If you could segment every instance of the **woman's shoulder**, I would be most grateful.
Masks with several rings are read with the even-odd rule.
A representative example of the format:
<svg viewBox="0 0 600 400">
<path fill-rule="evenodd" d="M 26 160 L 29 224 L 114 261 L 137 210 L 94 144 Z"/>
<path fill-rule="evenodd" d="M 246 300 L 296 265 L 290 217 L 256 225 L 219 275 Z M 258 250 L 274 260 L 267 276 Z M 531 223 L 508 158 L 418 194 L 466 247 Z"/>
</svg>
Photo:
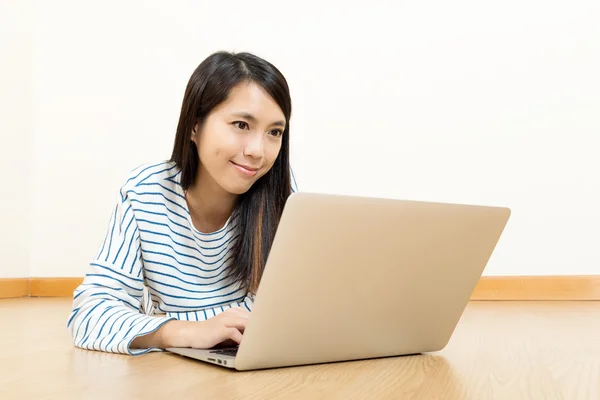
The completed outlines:
<svg viewBox="0 0 600 400">
<path fill-rule="evenodd" d="M 152 190 L 164 191 L 162 190 L 173 191 L 177 191 L 180 187 L 179 179 L 180 177 L 180 169 L 174 162 L 166 160 L 158 162 L 142 164 L 132 170 L 127 174 L 124 182 L 121 188 L 122 195 L 126 195 L 131 192 L 135 192 Z"/>
</svg>

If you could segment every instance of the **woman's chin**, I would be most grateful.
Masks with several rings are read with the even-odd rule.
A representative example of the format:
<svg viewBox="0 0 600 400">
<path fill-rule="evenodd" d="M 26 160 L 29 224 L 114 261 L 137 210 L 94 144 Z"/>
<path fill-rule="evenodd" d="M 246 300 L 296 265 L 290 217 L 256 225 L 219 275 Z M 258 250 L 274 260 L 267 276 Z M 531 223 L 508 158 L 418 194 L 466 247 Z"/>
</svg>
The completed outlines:
<svg viewBox="0 0 600 400">
<path fill-rule="evenodd" d="M 252 186 L 251 184 L 247 184 L 243 185 L 244 184 L 239 184 L 235 185 L 229 185 L 225 187 L 225 190 L 229 193 L 233 195 L 240 195 L 244 194 L 249 191 Z"/>
</svg>

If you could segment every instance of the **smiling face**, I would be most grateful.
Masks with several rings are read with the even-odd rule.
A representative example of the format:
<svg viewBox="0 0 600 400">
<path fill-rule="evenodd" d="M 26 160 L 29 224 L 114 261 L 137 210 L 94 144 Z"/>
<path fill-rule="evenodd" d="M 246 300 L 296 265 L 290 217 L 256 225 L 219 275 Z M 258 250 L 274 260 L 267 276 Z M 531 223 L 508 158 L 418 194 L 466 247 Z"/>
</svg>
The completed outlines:
<svg viewBox="0 0 600 400">
<path fill-rule="evenodd" d="M 225 101 L 213 109 L 204 122 L 195 126 L 192 138 L 198 148 L 199 166 L 196 182 L 202 186 L 210 184 L 215 189 L 219 188 L 229 194 L 237 195 L 242 194 L 249 190 L 253 184 L 270 170 L 278 157 L 282 144 L 282 137 L 285 127 L 285 116 L 275 101 L 259 86 L 251 82 L 245 82 L 234 87 Z"/>
</svg>

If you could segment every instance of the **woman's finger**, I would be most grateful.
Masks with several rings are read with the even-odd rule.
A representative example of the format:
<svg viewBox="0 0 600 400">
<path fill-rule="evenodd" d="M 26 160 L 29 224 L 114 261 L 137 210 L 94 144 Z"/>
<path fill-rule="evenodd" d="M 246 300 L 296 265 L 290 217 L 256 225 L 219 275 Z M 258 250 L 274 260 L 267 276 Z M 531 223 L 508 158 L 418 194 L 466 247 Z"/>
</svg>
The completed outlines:
<svg viewBox="0 0 600 400">
<path fill-rule="evenodd" d="M 246 318 L 234 316 L 229 316 L 231 317 L 226 318 L 223 320 L 223 324 L 227 327 L 232 327 L 237 329 L 242 332 L 245 330 L 247 322 Z"/>
<path fill-rule="evenodd" d="M 235 343 L 240 344 L 242 340 L 243 336 L 241 332 L 238 329 L 234 328 L 227 328 L 227 339 L 232 339 Z"/>
</svg>

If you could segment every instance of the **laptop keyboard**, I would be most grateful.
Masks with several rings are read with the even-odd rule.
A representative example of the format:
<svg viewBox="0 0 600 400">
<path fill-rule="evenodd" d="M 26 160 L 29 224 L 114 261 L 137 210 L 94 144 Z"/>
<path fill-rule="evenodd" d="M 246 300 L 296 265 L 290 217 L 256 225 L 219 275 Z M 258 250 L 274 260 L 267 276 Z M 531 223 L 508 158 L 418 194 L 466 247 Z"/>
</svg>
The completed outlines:
<svg viewBox="0 0 600 400">
<path fill-rule="evenodd" d="M 210 351 L 210 353 L 215 354 L 230 356 L 236 356 L 238 349 L 239 348 L 225 348 L 227 349 L 222 349 Z"/>
</svg>

